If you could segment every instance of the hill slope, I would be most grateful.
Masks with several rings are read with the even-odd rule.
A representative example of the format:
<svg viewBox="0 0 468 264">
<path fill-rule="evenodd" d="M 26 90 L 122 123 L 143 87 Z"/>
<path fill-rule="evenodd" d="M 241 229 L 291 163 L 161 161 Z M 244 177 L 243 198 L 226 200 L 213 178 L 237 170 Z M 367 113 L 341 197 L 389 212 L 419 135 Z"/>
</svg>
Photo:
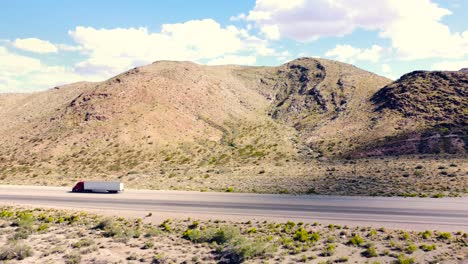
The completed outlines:
<svg viewBox="0 0 468 264">
<path fill-rule="evenodd" d="M 283 174 L 292 166 L 316 166 L 317 158 L 324 157 L 332 158 L 431 153 L 466 153 L 467 72 L 417 72 L 406 75 L 396 82 L 343 63 L 323 59 L 301 58 L 277 67 L 205 66 L 187 62 L 162 61 L 133 69 L 100 83 L 78 83 L 30 94 L 0 94 L 0 179 L 11 182 L 18 178 L 59 179 L 64 182 L 91 175 L 116 176 L 137 173 L 155 173 L 164 174 L 168 171 L 199 169 L 197 173 L 212 172 L 215 167 L 232 172 L 240 168 L 275 167 L 278 174 Z"/>
</svg>

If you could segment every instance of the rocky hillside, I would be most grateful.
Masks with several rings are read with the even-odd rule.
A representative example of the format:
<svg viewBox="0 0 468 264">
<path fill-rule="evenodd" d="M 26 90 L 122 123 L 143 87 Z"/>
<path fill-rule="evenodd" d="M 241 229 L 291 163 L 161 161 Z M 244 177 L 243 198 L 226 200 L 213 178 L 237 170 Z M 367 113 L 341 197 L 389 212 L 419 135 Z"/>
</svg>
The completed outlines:
<svg viewBox="0 0 468 264">
<path fill-rule="evenodd" d="M 205 66 L 187 62 L 161 61 L 131 70 L 100 83 L 78 83 L 54 88 L 47 91 L 29 94 L 0 94 L 0 177 L 59 175 L 91 173 L 113 174 L 162 170 L 167 167 L 223 167 L 254 166 L 265 164 L 283 164 L 289 162 L 307 163 L 321 157 L 337 158 L 349 156 L 392 155 L 426 153 L 466 153 L 467 72 L 417 72 L 406 75 L 396 82 L 343 63 L 321 59 L 301 58 L 277 67 Z"/>
<path fill-rule="evenodd" d="M 371 144 L 370 150 L 367 154 L 375 155 L 379 154 L 392 155 L 423 153 L 427 154 L 440 153 L 465 153 L 468 145 L 467 133 L 468 101 L 468 72 L 464 70 L 456 72 L 431 72 L 417 71 L 405 75 L 395 82 L 379 90 L 371 99 L 375 107 L 377 125 L 389 125 L 398 129 L 398 133 L 386 138 L 375 146 Z"/>
</svg>

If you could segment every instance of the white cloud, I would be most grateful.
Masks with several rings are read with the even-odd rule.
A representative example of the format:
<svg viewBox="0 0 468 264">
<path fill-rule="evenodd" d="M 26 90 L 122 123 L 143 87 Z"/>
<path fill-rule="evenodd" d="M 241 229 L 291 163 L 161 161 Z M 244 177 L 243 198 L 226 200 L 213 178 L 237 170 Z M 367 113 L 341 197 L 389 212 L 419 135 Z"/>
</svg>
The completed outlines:
<svg viewBox="0 0 468 264">
<path fill-rule="evenodd" d="M 57 44 L 59 45 L 55 45 L 57 46 L 59 50 L 64 51 L 82 51 L 83 49 L 83 47 L 79 46 L 75 46 L 64 44 Z"/>
<path fill-rule="evenodd" d="M 13 53 L 8 50 L 4 47 L 0 46 L 0 74 L 0 92 L 24 92 L 42 89 L 50 88 L 57 85 L 65 84 L 83 80 L 83 77 L 78 74 L 76 74 L 72 68 L 57 66 L 51 66 L 43 64 L 40 60 L 33 58 Z M 90 76 L 87 80 L 100 80 L 103 76 Z"/>
<path fill-rule="evenodd" d="M 257 0 L 254 8 L 246 15 L 241 15 L 236 18 L 255 22 L 256 26 L 263 32 L 273 27 L 278 28 L 278 35 L 300 41 L 312 41 L 322 37 L 341 36 L 351 33 L 355 30 L 361 28 L 369 30 L 377 30 L 380 37 L 389 39 L 398 57 L 402 59 L 412 60 L 430 58 L 456 58 L 468 54 L 468 30 L 463 32 L 452 32 L 449 27 L 441 21 L 443 17 L 452 14 L 449 10 L 441 7 L 429 0 L 384 0 L 380 1 L 370 0 L 290 0 L 286 1 L 276 0 Z"/>
<path fill-rule="evenodd" d="M 326 52 L 325 56 L 333 58 L 343 62 L 353 63 L 357 61 L 361 61 L 378 62 L 382 55 L 383 48 L 377 45 L 373 45 L 371 48 L 365 49 L 356 48 L 350 45 L 337 45 L 336 47 Z"/>
<path fill-rule="evenodd" d="M 206 60 L 218 63 L 222 61 L 246 62 L 251 65 L 253 53 L 263 56 L 275 54 L 275 50 L 269 47 L 267 41 L 250 35 L 247 30 L 231 26 L 223 27 L 212 19 L 186 21 L 185 23 L 169 24 L 164 24 L 159 32 L 152 33 L 146 28 L 129 28 L 97 29 L 90 27 L 77 27 L 68 33 L 85 52 L 89 54 L 89 58 L 76 65 L 77 71 L 83 74 L 94 74 L 98 73 L 109 76 L 138 65 L 149 63 L 156 60 L 184 60 L 199 61 Z"/>
<path fill-rule="evenodd" d="M 391 66 L 387 64 L 382 64 L 381 69 L 382 72 L 387 74 L 392 72 Z"/>
<path fill-rule="evenodd" d="M 276 40 L 280 38 L 280 33 L 279 29 L 277 25 L 268 25 L 261 28 L 261 32 L 269 39 Z"/>
<path fill-rule="evenodd" d="M 163 24 L 159 32 L 151 32 L 146 28 L 123 28 L 101 29 L 79 26 L 68 32 L 75 43 L 71 45 L 65 44 L 55 44 L 45 41 L 29 41 L 29 50 L 34 48 L 36 52 L 46 52 L 45 43 L 50 44 L 48 52 L 51 52 L 50 45 L 54 47 L 56 52 L 61 51 L 79 51 L 83 60 L 65 67 L 42 64 L 38 59 L 11 53 L 3 47 L 0 54 L 0 91 L 23 91 L 48 88 L 61 84 L 84 80 L 91 81 L 99 81 L 134 67 L 150 63 L 157 60 L 187 60 L 212 64 L 242 64 L 251 65 L 256 63 L 258 56 L 285 56 L 285 51 L 280 52 L 270 47 L 268 40 L 249 34 L 249 28 L 244 29 L 233 26 L 223 26 L 211 19 L 188 21 L 184 23 L 170 24 Z M 41 49 L 31 43 L 42 43 Z M 270 31 L 269 36 L 274 37 L 275 31 Z M 11 42 L 6 42 L 4 46 L 10 46 Z"/>
<path fill-rule="evenodd" d="M 464 68 L 468 68 L 468 60 L 462 60 L 460 61 L 444 61 L 437 63 L 433 64 L 431 68 L 432 70 L 447 71 L 457 71 Z"/>
<path fill-rule="evenodd" d="M 42 39 L 32 38 L 27 38 L 23 39 L 16 39 L 13 43 L 14 47 L 23 50 L 38 53 L 56 53 L 58 50 L 56 46 L 48 41 L 40 40 Z"/>
<path fill-rule="evenodd" d="M 255 64 L 256 60 L 256 56 L 244 56 L 230 55 L 226 55 L 228 56 L 224 56 L 208 61 L 207 65 L 226 65 L 230 64 L 237 65 L 251 65 Z"/>
</svg>

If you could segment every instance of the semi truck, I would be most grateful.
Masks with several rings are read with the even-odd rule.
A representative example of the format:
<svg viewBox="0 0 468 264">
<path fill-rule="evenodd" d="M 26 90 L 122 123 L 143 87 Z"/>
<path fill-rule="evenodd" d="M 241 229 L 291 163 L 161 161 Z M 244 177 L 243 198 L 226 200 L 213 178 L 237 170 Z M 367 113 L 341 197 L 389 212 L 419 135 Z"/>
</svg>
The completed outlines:
<svg viewBox="0 0 468 264">
<path fill-rule="evenodd" d="M 72 192 L 105 192 L 114 193 L 123 192 L 124 190 L 124 184 L 121 182 L 99 181 L 80 181 L 73 187 Z"/>
</svg>

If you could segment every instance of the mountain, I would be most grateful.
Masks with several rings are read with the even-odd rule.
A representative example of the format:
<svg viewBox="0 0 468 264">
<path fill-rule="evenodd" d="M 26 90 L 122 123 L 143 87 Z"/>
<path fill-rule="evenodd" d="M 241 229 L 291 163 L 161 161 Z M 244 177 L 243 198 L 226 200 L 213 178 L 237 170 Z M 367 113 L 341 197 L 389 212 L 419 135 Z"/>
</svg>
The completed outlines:
<svg viewBox="0 0 468 264">
<path fill-rule="evenodd" d="M 430 153 L 466 153 L 467 72 L 416 72 L 405 75 L 395 82 L 347 64 L 323 59 L 300 58 L 277 67 L 205 66 L 189 62 L 158 61 L 152 64 L 132 69 L 103 82 L 95 83 L 83 82 L 57 87 L 46 91 L 27 94 L 0 94 L 0 179 L 24 176 L 35 177 L 46 175 L 57 177 L 64 175 L 114 174 L 157 171 L 167 167 L 194 167 L 198 168 L 254 166 L 292 162 L 307 164 L 318 159 L 336 159 L 356 157 Z"/>
</svg>

